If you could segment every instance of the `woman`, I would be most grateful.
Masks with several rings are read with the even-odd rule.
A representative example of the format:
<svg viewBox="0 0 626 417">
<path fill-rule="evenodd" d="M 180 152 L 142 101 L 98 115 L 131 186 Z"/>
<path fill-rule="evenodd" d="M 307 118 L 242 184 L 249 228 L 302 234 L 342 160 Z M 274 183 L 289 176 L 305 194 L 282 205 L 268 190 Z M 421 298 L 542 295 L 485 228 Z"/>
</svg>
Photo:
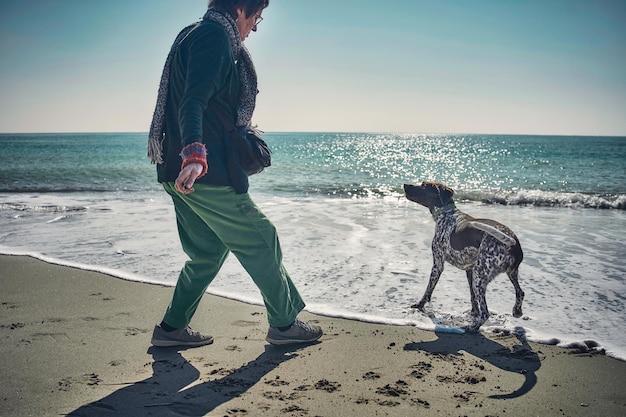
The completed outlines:
<svg viewBox="0 0 626 417">
<path fill-rule="evenodd" d="M 218 114 L 224 114 L 233 119 L 238 127 L 250 125 L 257 92 L 256 72 L 249 54 L 243 43 L 251 31 L 255 31 L 270 0 L 211 0 L 207 12 L 201 21 L 184 29 L 176 38 L 165 64 L 149 138 L 149 155 L 157 165 L 158 180 L 173 200 L 181 245 L 189 258 L 180 273 L 172 300 L 161 323 L 155 327 L 151 343 L 156 346 L 199 346 L 212 343 L 212 337 L 191 330 L 188 326 L 206 289 L 219 271 L 229 252 L 233 253 L 252 278 L 262 294 L 270 327 L 266 339 L 270 343 L 280 345 L 315 341 L 323 335 L 321 329 L 298 320 L 297 316 L 305 305 L 282 263 L 282 254 L 275 227 L 253 202 L 248 193 L 248 179 L 240 166 L 232 144 Z"/>
</svg>

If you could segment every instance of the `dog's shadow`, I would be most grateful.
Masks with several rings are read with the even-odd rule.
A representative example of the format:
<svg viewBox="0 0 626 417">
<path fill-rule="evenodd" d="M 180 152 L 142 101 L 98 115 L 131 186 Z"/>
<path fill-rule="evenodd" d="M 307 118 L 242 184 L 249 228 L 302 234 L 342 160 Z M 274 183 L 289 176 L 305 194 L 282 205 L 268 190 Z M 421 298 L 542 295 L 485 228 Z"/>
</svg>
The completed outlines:
<svg viewBox="0 0 626 417">
<path fill-rule="evenodd" d="M 531 391 L 537 382 L 536 373 L 541 366 L 541 361 L 538 355 L 527 342 L 524 329 L 518 326 L 514 333 L 521 344 L 515 345 L 511 349 L 502 345 L 495 341 L 490 339 L 479 333 L 466 333 L 462 335 L 436 332 L 439 339 L 432 341 L 407 343 L 404 347 L 404 351 L 423 351 L 438 354 L 460 356 L 462 351 L 481 359 L 498 368 L 506 371 L 525 375 L 525 380 L 521 387 L 512 393 L 499 395 L 493 395 L 488 398 L 503 399 L 508 399 L 520 397 Z"/>
<path fill-rule="evenodd" d="M 292 347 L 281 347 L 268 345 L 260 356 L 237 369 L 215 369 L 211 375 L 220 375 L 208 381 L 200 379 L 201 372 L 181 355 L 181 348 L 159 348 L 151 347 L 147 352 L 153 356 L 152 366 L 153 370 L 152 376 L 124 387 L 101 399 L 85 405 L 66 415 L 73 417 L 102 417 L 116 415 L 137 417 L 158 416 L 198 416 L 205 415 L 219 406 L 242 394 L 283 362 L 298 356 L 296 351 L 311 344 Z"/>
</svg>

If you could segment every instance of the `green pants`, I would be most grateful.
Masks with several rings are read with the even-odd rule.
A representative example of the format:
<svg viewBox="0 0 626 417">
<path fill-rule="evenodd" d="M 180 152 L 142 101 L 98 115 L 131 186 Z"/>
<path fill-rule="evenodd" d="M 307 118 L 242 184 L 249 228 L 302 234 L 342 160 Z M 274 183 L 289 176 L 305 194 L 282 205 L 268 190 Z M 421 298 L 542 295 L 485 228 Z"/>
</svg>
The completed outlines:
<svg viewBox="0 0 626 417">
<path fill-rule="evenodd" d="M 270 325 L 280 327 L 291 324 L 305 305 L 282 263 L 282 253 L 275 227 L 253 202 L 248 194 L 236 194 L 231 187 L 212 186 L 195 183 L 193 193 L 186 195 L 176 192 L 173 183 L 163 183 L 164 188 L 173 199 L 180 241 L 183 249 L 190 259 L 185 264 L 179 276 L 172 300 L 164 317 L 165 323 L 177 328 L 183 328 L 189 324 L 205 291 L 217 274 L 230 252 L 234 254 L 260 290 L 267 310 L 268 321 Z"/>
</svg>

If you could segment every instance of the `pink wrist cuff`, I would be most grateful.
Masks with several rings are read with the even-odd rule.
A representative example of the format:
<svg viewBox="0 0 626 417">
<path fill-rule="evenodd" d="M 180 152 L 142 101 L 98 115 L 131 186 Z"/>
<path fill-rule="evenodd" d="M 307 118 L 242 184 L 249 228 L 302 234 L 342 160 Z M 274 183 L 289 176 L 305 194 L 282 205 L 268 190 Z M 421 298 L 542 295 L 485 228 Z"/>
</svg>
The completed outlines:
<svg viewBox="0 0 626 417">
<path fill-rule="evenodd" d="M 207 153 L 206 146 L 199 142 L 195 142 L 191 144 L 184 147 L 181 152 L 180 155 L 183 160 L 181 170 L 191 163 L 197 163 L 201 164 L 203 168 L 201 174 L 196 178 L 199 178 L 205 175 L 208 169 L 207 157 Z"/>
</svg>

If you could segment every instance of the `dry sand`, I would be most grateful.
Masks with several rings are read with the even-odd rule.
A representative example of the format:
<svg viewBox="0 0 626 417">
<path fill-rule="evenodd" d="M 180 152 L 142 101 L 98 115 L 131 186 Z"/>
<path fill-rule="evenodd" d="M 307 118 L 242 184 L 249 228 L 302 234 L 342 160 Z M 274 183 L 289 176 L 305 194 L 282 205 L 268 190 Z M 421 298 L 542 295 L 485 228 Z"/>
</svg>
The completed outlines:
<svg viewBox="0 0 626 417">
<path fill-rule="evenodd" d="M 523 341 L 523 335 L 437 334 L 406 326 L 387 326 L 302 313 L 303 318 L 320 324 L 326 332 L 320 343 L 289 348 L 269 346 L 264 339 L 267 327 L 264 308 L 206 294 L 191 325 L 195 329 L 215 336 L 213 345 L 192 349 L 154 348 L 149 345 L 153 325 L 160 320 L 172 294 L 172 288 L 126 281 L 98 273 L 55 265 L 24 256 L 0 256 L 0 353 L 0 416 L 27 416 L 325 416 L 622 416 L 626 415 L 626 363 L 606 356 Z"/>
</svg>

